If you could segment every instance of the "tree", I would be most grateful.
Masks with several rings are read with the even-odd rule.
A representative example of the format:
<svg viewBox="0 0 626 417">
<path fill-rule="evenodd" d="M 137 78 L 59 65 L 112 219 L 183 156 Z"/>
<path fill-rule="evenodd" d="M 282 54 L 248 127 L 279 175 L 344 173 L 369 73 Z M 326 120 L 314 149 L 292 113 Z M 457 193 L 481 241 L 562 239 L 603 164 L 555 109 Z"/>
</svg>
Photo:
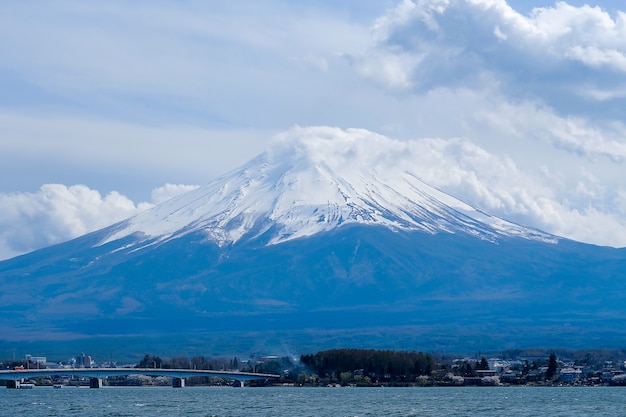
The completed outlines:
<svg viewBox="0 0 626 417">
<path fill-rule="evenodd" d="M 175 357 L 169 360 L 169 367 L 176 369 L 189 369 L 191 368 L 191 364 L 188 358 L 183 356 L 178 356 L 180 357 Z"/>
<path fill-rule="evenodd" d="M 350 372 L 341 372 L 339 378 L 340 380 L 343 385 L 347 385 L 350 381 L 352 378 L 352 373 Z"/>
<path fill-rule="evenodd" d="M 163 363 L 163 361 L 160 357 L 147 354 L 144 357 L 136 367 L 139 368 L 161 368 Z"/>
<path fill-rule="evenodd" d="M 297 377 L 297 383 L 300 385 L 302 385 L 306 383 L 308 378 L 306 373 L 299 373 Z"/>
<path fill-rule="evenodd" d="M 458 363 L 452 368 L 448 366 L 443 366 L 442 369 L 443 371 L 455 373 L 453 374 L 466 377 L 470 377 L 475 376 L 474 368 L 473 368 L 471 363 L 466 360 L 461 363 Z"/>
<path fill-rule="evenodd" d="M 549 359 L 548 368 L 546 374 L 547 379 L 551 379 L 556 375 L 557 369 L 557 360 L 556 355 L 555 353 L 551 353 Z"/>
<path fill-rule="evenodd" d="M 479 370 L 489 370 L 489 366 L 488 362 L 485 357 L 482 357 L 480 362 L 478 364 L 477 362 L 476 369 Z"/>
</svg>

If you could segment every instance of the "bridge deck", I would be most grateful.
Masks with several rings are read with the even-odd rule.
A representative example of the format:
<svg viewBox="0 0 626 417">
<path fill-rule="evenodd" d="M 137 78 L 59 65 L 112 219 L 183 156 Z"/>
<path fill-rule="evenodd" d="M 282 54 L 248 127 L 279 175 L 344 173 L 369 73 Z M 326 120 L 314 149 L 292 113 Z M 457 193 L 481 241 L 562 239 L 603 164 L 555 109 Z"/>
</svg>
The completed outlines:
<svg viewBox="0 0 626 417">
<path fill-rule="evenodd" d="M 178 369 L 140 368 L 60 368 L 58 369 L 36 369 L 14 370 L 0 370 L 0 380 L 7 380 L 18 381 L 24 379 L 34 378 L 48 376 L 61 376 L 65 375 L 74 376 L 82 376 L 92 378 L 105 378 L 111 376 L 138 375 L 159 376 L 168 376 L 173 378 L 206 377 L 218 377 L 240 381 L 275 379 L 281 377 L 278 375 L 271 374 L 225 371 Z"/>
</svg>

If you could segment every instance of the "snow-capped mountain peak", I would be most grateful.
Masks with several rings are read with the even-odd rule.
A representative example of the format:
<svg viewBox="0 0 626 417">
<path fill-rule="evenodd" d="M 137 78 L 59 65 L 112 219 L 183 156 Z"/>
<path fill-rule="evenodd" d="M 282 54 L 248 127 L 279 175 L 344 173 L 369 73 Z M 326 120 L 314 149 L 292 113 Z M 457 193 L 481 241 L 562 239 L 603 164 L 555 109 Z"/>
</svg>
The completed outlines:
<svg viewBox="0 0 626 417">
<path fill-rule="evenodd" d="M 349 131 L 350 135 L 342 135 L 343 131 L 307 129 L 295 140 L 285 140 L 240 168 L 204 186 L 174 198 L 112 227 L 104 244 L 138 232 L 152 242 L 166 240 L 197 231 L 205 232 L 207 239 L 221 246 L 261 236 L 271 245 L 323 232 L 349 224 L 379 225 L 395 230 L 411 230 L 432 233 L 466 233 L 481 239 L 493 241 L 500 236 L 514 236 L 543 241 L 556 241 L 553 236 L 506 221 L 483 212 L 420 181 L 417 167 L 413 168 L 400 143 L 365 131 Z"/>
</svg>

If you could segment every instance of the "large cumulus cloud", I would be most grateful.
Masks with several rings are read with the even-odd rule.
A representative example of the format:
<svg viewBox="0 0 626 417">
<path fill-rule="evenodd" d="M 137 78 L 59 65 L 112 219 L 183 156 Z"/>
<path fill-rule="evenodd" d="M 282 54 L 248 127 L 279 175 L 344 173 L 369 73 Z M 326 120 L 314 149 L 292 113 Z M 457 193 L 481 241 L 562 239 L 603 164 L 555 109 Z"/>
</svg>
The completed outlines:
<svg viewBox="0 0 626 417">
<path fill-rule="evenodd" d="M 4 259 L 76 237 L 124 219 L 176 195 L 197 188 L 194 186 L 167 184 L 154 190 L 152 194 L 153 202 L 135 203 L 125 196 L 115 191 L 103 196 L 100 192 L 83 185 L 66 186 L 61 184 L 45 184 L 35 193 L 20 193 L 0 194 L 0 259 Z"/>
<path fill-rule="evenodd" d="M 590 102 L 596 102 L 593 108 L 597 111 L 610 111 L 615 107 L 606 105 L 608 100 L 623 103 L 626 98 L 626 14 L 618 12 L 613 16 L 600 8 L 591 6 L 575 7 L 559 1 L 554 7 L 537 8 L 529 15 L 521 15 L 502 0 L 405 0 L 376 21 L 373 30 L 374 45 L 368 53 L 356 58 L 357 65 L 362 74 L 386 86 L 423 90 L 442 87 L 497 85 L 505 91 L 520 97 L 540 97 L 552 106 L 578 112 L 584 106 L 585 113 L 589 111 Z"/>
</svg>

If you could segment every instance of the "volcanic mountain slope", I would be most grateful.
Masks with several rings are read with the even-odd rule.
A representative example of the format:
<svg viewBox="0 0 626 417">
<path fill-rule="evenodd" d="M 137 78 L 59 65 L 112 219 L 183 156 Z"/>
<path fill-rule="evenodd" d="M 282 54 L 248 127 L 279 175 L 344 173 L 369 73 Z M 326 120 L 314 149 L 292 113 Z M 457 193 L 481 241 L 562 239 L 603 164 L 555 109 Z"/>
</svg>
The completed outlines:
<svg viewBox="0 0 626 417">
<path fill-rule="evenodd" d="M 133 338 L 139 343 L 147 335 L 177 351 L 210 345 L 214 351 L 287 345 L 295 349 L 351 345 L 427 349 L 463 350 L 523 346 L 609 347 L 625 342 L 626 251 L 576 243 L 490 216 L 418 180 L 418 169 L 407 169 L 407 164 L 391 164 L 403 150 L 390 141 L 386 154 L 368 153 L 367 149 L 384 149 L 384 137 L 362 137 L 362 143 L 321 138 L 279 145 L 227 175 L 122 222 L 74 240 L 0 263 L 0 338 L 9 341 L 69 339 L 109 341 Z"/>
<path fill-rule="evenodd" d="M 388 150 L 386 154 L 369 154 L 364 145 L 342 141 L 338 144 L 328 139 L 316 139 L 283 146 L 279 146 L 251 161 L 245 166 L 206 186 L 173 199 L 110 229 L 104 242 L 111 242 L 135 233 L 143 235 L 146 243 L 154 244 L 198 231 L 205 234 L 207 239 L 221 247 L 234 244 L 242 240 L 260 240 L 271 245 L 328 231 L 350 224 L 381 226 L 391 230 L 420 231 L 432 234 L 443 232 L 469 234 L 481 239 L 495 241 L 499 237 L 521 237 L 538 241 L 557 242 L 555 237 L 511 223 L 484 213 L 420 181 L 416 172 L 394 164 L 402 150 Z M 383 141 L 387 139 L 375 136 L 363 138 L 366 142 Z M 372 143 L 372 149 L 385 149 L 381 143 Z M 396 143 L 388 140 L 387 145 L 391 147 Z"/>
</svg>

